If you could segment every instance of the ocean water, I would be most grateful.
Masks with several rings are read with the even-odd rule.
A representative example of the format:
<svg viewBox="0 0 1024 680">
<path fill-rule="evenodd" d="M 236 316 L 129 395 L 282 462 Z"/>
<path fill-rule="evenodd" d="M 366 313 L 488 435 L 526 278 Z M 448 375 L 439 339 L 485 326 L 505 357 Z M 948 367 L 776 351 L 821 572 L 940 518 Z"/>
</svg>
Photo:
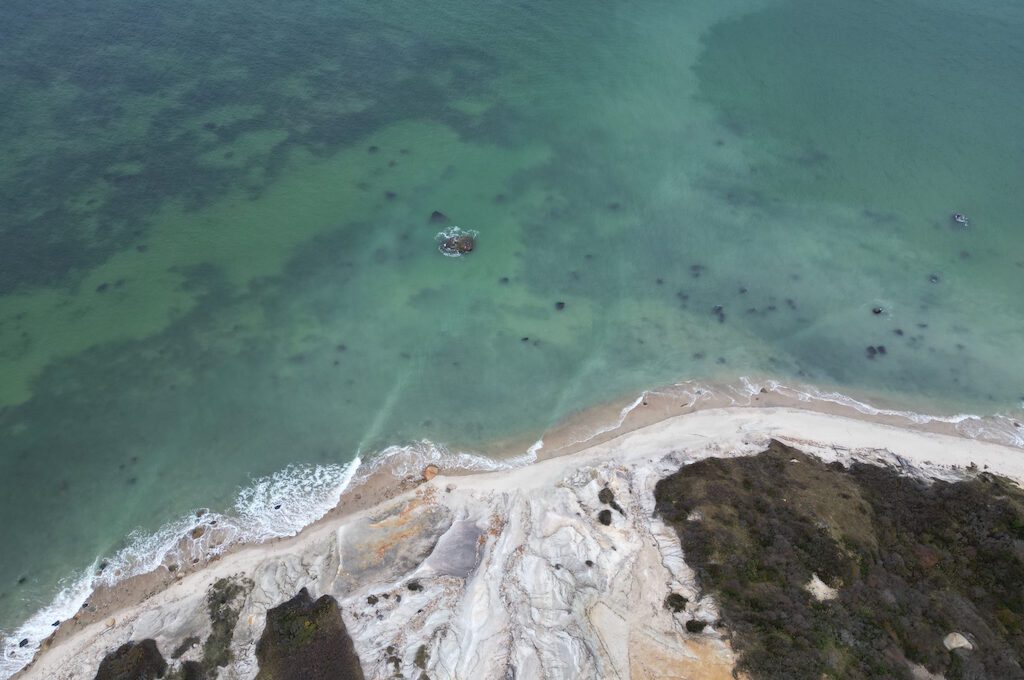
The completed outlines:
<svg viewBox="0 0 1024 680">
<path fill-rule="evenodd" d="M 391 446 L 424 440 L 485 454 L 493 441 L 539 433 L 576 411 L 648 387 L 682 379 L 729 380 L 751 374 L 883 396 L 891 403 L 931 412 L 1015 413 L 1024 399 L 1024 8 L 1011 1 L 694 0 L 689 2 L 351 2 L 11 0 L 0 6 L 0 425 L 0 630 L 16 642 L 23 623 L 67 586 L 148 536 L 171 540 L 197 508 L 208 508 L 261 536 L 295 531 L 305 513 L 329 504 L 361 461 Z M 436 235 L 453 225 L 479 233 L 474 253 L 456 259 L 438 253 Z M 971 218 L 966 230 L 951 221 L 954 210 Z"/>
</svg>

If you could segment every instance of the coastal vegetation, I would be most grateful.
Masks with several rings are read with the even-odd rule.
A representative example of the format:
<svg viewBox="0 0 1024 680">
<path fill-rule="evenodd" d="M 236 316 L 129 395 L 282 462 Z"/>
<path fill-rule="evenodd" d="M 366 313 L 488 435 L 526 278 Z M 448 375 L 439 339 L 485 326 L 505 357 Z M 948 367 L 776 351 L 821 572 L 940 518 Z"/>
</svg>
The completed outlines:
<svg viewBox="0 0 1024 680">
<path fill-rule="evenodd" d="M 138 642 L 130 641 L 109 654 L 102 661 L 94 680 L 154 680 L 158 678 L 163 678 L 167 668 L 167 664 L 157 647 L 155 641 L 151 639 L 146 639 Z"/>
<path fill-rule="evenodd" d="M 327 594 L 314 601 L 305 587 L 293 598 L 268 611 L 266 626 L 257 646 L 256 653 L 260 668 L 256 680 L 316 680 L 320 679 L 343 680 L 363 680 L 364 676 L 354 645 L 346 629 L 337 601 Z"/>
<path fill-rule="evenodd" d="M 227 666 L 232 659 L 231 642 L 244 599 L 253 586 L 252 582 L 247 579 L 234 579 L 222 578 L 212 585 L 206 599 L 211 623 L 211 633 L 204 644 L 202 664 L 204 672 L 213 677 L 217 668 Z"/>
<path fill-rule="evenodd" d="M 218 677 L 220 669 L 230 664 L 234 657 L 231 645 L 242 607 L 254 583 L 246 578 L 220 578 L 211 585 L 207 593 L 206 601 L 211 630 L 202 647 L 202 651 L 198 658 L 187 659 L 169 675 L 170 680 L 205 680 Z M 174 661 L 180 658 L 199 643 L 199 636 L 189 636 L 172 652 L 171 657 Z"/>
<path fill-rule="evenodd" d="M 711 458 L 686 466 L 656 485 L 657 512 L 678 532 L 688 564 L 696 570 L 699 585 L 720 601 L 722 622 L 733 636 L 732 644 L 740 654 L 738 668 L 754 679 L 811 678 L 918 678 L 922 668 L 948 678 L 1024 678 L 1024 590 L 1024 492 L 1011 480 L 976 470 L 960 481 L 925 480 L 876 465 L 825 463 L 774 440 L 767 450 L 754 457 Z"/>
</svg>

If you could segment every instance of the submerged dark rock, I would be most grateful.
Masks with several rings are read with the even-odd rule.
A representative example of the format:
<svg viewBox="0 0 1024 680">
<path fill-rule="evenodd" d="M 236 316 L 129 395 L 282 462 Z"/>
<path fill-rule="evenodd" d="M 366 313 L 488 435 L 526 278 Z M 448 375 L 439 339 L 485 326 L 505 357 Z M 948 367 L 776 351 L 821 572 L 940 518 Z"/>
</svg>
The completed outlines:
<svg viewBox="0 0 1024 680">
<path fill-rule="evenodd" d="M 436 210 L 431 213 L 429 220 L 430 224 L 448 224 L 450 221 L 447 215 L 440 211 Z"/>
<path fill-rule="evenodd" d="M 294 598 L 268 611 L 265 629 L 257 645 L 256 654 L 259 664 L 258 680 L 364 680 L 364 675 L 352 641 L 343 622 L 340 609 L 335 599 L 326 594 L 314 602 L 304 587 Z"/>
<path fill-rule="evenodd" d="M 163 678 L 167 670 L 167 663 L 159 651 L 155 641 L 151 639 L 146 639 L 139 642 L 128 642 L 109 654 L 101 661 L 95 680 L 154 680 L 158 678 Z"/>
<path fill-rule="evenodd" d="M 705 460 L 684 467 L 658 483 L 655 492 L 657 513 L 675 530 L 701 587 L 715 596 L 739 657 L 738 669 L 755 680 L 793 678 L 912 678 L 912 663 L 947 678 L 1024 678 L 1024 594 L 1019 586 L 1024 582 L 1024 493 L 1014 482 L 986 473 L 955 483 L 902 476 L 892 469 L 855 462 L 848 470 L 838 463 L 828 464 L 774 441 L 766 451 L 756 456 Z M 819 601 L 805 589 L 814 575 L 838 592 L 834 599 Z M 943 642 L 952 631 L 967 637 L 974 650 L 950 649 Z"/>
</svg>

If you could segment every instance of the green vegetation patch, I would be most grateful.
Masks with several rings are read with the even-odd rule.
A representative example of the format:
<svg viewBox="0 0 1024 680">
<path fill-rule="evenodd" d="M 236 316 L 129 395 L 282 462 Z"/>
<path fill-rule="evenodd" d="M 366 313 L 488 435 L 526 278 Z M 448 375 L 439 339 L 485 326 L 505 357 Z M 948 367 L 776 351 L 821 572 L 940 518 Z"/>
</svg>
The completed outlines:
<svg viewBox="0 0 1024 680">
<path fill-rule="evenodd" d="M 266 626 L 257 646 L 256 653 L 259 664 L 258 680 L 316 680 L 320 679 L 343 680 L 363 680 L 364 676 L 352 641 L 347 632 L 336 600 L 326 594 L 314 602 L 304 587 L 295 597 L 268 611 Z"/>
<path fill-rule="evenodd" d="M 417 650 L 414 661 L 416 667 L 422 670 L 425 670 L 429 661 L 429 652 L 426 645 L 421 645 Z"/>
<path fill-rule="evenodd" d="M 155 641 L 151 639 L 146 639 L 139 642 L 128 642 L 104 657 L 100 664 L 95 680 L 154 680 L 158 678 L 163 678 L 167 668 L 167 664 L 157 647 Z"/>
<path fill-rule="evenodd" d="M 202 665 L 206 671 L 213 671 L 218 667 L 228 666 L 232 658 L 230 645 L 245 597 L 254 584 L 247 579 L 222 578 L 212 585 L 207 597 L 207 604 L 210 616 L 212 630 L 204 645 Z"/>
<path fill-rule="evenodd" d="M 734 633 L 740 668 L 754 678 L 910 678 L 916 664 L 949 678 L 1024 678 L 1024 523 L 1024 492 L 1011 481 L 986 473 L 965 481 L 927 483 L 880 466 L 827 464 L 775 441 L 758 456 L 727 459 L 711 458 L 686 466 L 656 486 L 657 511 L 678 533 L 688 562 L 696 571 L 700 585 L 718 599 L 725 625 Z M 814 575 L 837 591 L 836 598 L 818 600 L 807 588 Z M 974 648 L 947 650 L 943 640 L 952 632 L 963 634 Z"/>
</svg>

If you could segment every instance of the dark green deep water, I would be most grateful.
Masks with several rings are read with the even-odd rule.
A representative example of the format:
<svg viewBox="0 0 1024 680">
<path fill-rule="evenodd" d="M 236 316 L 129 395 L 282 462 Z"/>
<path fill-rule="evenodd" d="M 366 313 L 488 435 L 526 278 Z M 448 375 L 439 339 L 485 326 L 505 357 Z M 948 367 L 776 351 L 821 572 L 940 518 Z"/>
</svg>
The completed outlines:
<svg viewBox="0 0 1024 680">
<path fill-rule="evenodd" d="M 339 464 L 386 446 L 424 438 L 475 449 L 504 437 L 539 432 L 573 411 L 646 387 L 686 378 L 725 379 L 754 374 L 889 396 L 902 406 L 988 414 L 1021 408 L 1024 380 L 1024 5 L 993 0 L 574 2 L 198 2 L 10 0 L 0 5 L 0 540 L 0 629 L 11 632 L 58 591 L 57 583 L 123 546 L 133 528 L 146 533 L 201 506 L 230 510 L 240 488 L 291 465 Z M 433 238 L 448 223 L 480 231 L 478 250 L 467 258 L 442 258 Z M 970 229 L 954 229 L 952 211 L 970 216 Z M 886 355 L 868 359 L 866 346 L 885 345 Z M 435 209 L 451 219 L 431 225 Z"/>
</svg>

